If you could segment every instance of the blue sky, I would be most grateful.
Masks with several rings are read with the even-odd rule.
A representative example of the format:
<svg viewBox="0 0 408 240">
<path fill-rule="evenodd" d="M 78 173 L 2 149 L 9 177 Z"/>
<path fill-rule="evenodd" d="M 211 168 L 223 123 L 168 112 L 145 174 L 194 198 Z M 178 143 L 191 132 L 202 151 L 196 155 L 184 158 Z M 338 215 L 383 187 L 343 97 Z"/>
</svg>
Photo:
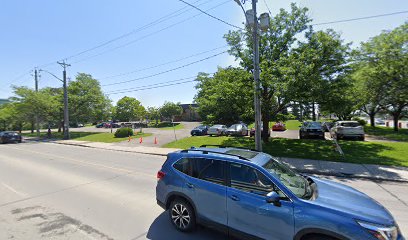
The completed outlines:
<svg viewBox="0 0 408 240">
<path fill-rule="evenodd" d="M 154 87 L 164 83 L 170 84 L 189 81 L 200 72 L 215 72 L 218 66 L 224 67 L 234 64 L 234 59 L 226 54 L 219 54 L 227 49 L 223 35 L 232 28 L 197 11 L 176 0 L 137 1 L 127 0 L 112 1 L 104 0 L 75 0 L 65 1 L 45 0 L 31 1 L 14 0 L 3 1 L 0 10 L 0 26 L 2 33 L 0 39 L 0 99 L 12 96 L 10 85 L 35 86 L 30 71 L 36 66 L 62 77 L 62 68 L 55 62 L 65 58 L 72 66 L 68 68 L 68 76 L 73 80 L 78 72 L 88 73 L 100 80 L 105 93 L 116 91 L 123 92 L 146 86 Z M 403 11 L 408 11 L 408 1 L 404 0 L 352 0 L 306 0 L 294 2 L 310 9 L 309 14 L 314 23 L 319 23 Z M 316 30 L 332 28 L 339 32 L 346 42 L 354 42 L 354 47 L 385 30 L 393 29 L 408 20 L 408 13 L 366 20 L 317 26 Z M 184 103 L 191 103 L 196 92 L 193 82 L 173 86 L 108 95 L 115 102 L 125 95 L 137 98 L 145 106 L 160 106 L 165 100 Z M 241 26 L 244 19 L 242 11 L 233 0 L 185 0 L 230 23 Z M 259 12 L 267 12 L 266 3 L 273 14 L 277 14 L 279 8 L 289 8 L 290 1 L 278 0 L 258 0 Z M 60 86 L 60 82 L 42 71 L 39 87 Z M 79 55 L 83 51 L 100 45 L 120 36 L 124 37 L 107 45 Z M 245 8 L 250 8 L 251 1 L 246 1 Z M 203 57 L 208 60 L 198 62 Z M 168 71 L 175 68 L 180 68 L 173 71 Z M 122 84 L 116 83 L 130 81 Z"/>
</svg>

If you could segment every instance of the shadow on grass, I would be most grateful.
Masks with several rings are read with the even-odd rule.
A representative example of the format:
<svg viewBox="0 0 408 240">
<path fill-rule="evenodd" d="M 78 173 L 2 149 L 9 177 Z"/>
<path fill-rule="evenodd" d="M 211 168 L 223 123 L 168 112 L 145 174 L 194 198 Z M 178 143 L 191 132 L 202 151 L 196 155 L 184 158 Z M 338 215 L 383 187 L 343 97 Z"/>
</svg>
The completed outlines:
<svg viewBox="0 0 408 240">
<path fill-rule="evenodd" d="M 40 135 L 40 139 L 59 139 L 57 140 L 63 139 L 63 133 L 61 132 L 52 132 L 50 137 L 49 138 L 46 132 L 41 132 Z M 70 132 L 70 137 L 71 139 L 75 139 L 88 136 L 91 135 L 98 134 L 101 132 Z M 31 137 L 35 138 L 37 137 L 37 133 L 23 133 L 22 136 L 25 137 Z"/>
<path fill-rule="evenodd" d="M 404 142 L 408 142 L 408 129 L 399 129 L 397 133 L 392 129 L 394 128 L 380 127 L 376 127 L 366 126 L 364 129 L 366 133 L 367 134 L 375 137 L 379 139 L 390 140 L 392 140 Z"/>
</svg>

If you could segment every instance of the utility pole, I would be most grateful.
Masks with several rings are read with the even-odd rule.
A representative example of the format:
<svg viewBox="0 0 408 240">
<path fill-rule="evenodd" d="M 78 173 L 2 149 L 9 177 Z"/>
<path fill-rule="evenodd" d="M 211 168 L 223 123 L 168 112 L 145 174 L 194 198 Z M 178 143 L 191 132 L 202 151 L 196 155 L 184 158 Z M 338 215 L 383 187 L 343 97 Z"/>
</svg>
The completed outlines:
<svg viewBox="0 0 408 240">
<path fill-rule="evenodd" d="M 37 136 L 39 139 L 40 135 L 40 129 L 39 124 L 38 113 L 35 113 L 35 121 Z M 34 72 L 35 82 L 35 90 L 37 94 L 38 92 L 38 72 L 36 67 Z"/>
<path fill-rule="evenodd" d="M 67 83 L 66 71 L 66 67 L 71 66 L 70 64 L 66 64 L 64 60 L 63 62 L 56 62 L 59 64 L 63 67 L 63 82 L 64 100 L 64 139 L 67 140 L 70 138 L 69 133 L 69 121 L 68 102 Z"/>
<path fill-rule="evenodd" d="M 256 8 L 257 0 L 252 0 L 252 6 L 254 22 L 253 32 L 254 52 L 254 76 L 255 86 L 254 97 L 255 119 L 255 150 L 262 151 L 261 128 L 261 106 L 259 92 L 260 94 L 260 80 L 259 57 L 259 42 L 258 33 L 259 25 L 257 15 L 257 10 Z M 268 125 L 263 127 L 269 127 Z"/>
</svg>

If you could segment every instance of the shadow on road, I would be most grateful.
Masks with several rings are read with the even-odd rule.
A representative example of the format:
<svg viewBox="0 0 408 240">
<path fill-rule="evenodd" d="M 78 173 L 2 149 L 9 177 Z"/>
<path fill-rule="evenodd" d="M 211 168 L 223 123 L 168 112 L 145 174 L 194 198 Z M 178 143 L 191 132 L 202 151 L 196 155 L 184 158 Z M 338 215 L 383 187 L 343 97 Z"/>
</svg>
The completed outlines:
<svg viewBox="0 0 408 240">
<path fill-rule="evenodd" d="M 184 240 L 188 240 L 192 239 L 197 240 L 219 240 L 228 239 L 228 236 L 222 234 L 212 230 L 207 229 L 202 227 L 198 227 L 196 231 L 189 233 L 183 233 L 176 230 L 171 224 L 168 216 L 168 212 L 166 211 L 157 217 L 151 225 L 147 233 L 146 238 L 154 240 L 166 240 L 171 239 Z M 140 239 L 138 238 L 143 239 L 144 235 L 140 237 L 132 238 L 132 240 Z"/>
</svg>

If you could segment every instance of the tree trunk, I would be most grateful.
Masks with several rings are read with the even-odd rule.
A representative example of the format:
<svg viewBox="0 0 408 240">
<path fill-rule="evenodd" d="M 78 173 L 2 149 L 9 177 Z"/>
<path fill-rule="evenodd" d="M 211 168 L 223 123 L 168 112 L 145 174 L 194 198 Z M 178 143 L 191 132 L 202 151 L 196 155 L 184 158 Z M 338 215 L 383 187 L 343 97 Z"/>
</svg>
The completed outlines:
<svg viewBox="0 0 408 240">
<path fill-rule="evenodd" d="M 299 102 L 300 108 L 300 122 L 303 122 L 303 104 Z"/>
<path fill-rule="evenodd" d="M 31 121 L 31 133 L 34 133 L 35 123 L 34 121 Z"/>
<path fill-rule="evenodd" d="M 399 119 L 401 112 L 397 111 L 399 112 L 394 112 L 393 117 L 393 122 L 394 126 L 393 127 L 394 131 L 398 132 L 396 131 L 400 130 L 398 129 L 398 125 Z"/>
<path fill-rule="evenodd" d="M 370 112 L 369 116 L 370 118 L 370 123 L 371 127 L 375 127 L 375 112 Z"/>
</svg>

